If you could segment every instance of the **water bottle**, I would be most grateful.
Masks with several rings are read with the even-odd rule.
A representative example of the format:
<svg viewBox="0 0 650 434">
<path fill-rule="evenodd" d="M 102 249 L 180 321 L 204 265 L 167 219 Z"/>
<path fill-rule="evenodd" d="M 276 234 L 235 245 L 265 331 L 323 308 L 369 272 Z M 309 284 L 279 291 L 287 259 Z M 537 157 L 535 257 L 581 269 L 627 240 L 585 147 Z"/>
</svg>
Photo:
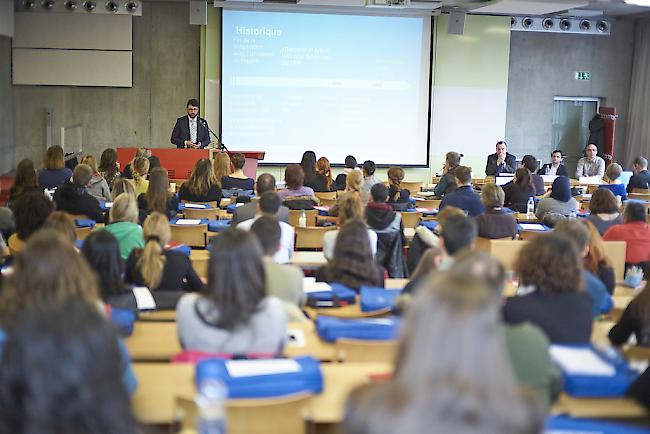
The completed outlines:
<svg viewBox="0 0 650 434">
<path fill-rule="evenodd" d="M 306 227 L 307 225 L 307 218 L 306 213 L 303 209 L 302 211 L 299 218 L 298 225 L 301 227 Z"/>
<path fill-rule="evenodd" d="M 551 171 L 551 167 L 550 166 L 546 166 L 545 173 L 545 175 L 550 175 Z"/>
<path fill-rule="evenodd" d="M 198 392 L 195 398 L 199 415 L 197 430 L 198 434 L 226 434 L 226 421 L 224 403 L 227 396 L 225 385 L 219 379 L 207 377 L 200 382 Z"/>
<path fill-rule="evenodd" d="M 530 197 L 527 203 L 527 218 L 529 219 L 533 219 L 534 217 L 534 213 L 535 205 L 533 197 Z"/>
</svg>

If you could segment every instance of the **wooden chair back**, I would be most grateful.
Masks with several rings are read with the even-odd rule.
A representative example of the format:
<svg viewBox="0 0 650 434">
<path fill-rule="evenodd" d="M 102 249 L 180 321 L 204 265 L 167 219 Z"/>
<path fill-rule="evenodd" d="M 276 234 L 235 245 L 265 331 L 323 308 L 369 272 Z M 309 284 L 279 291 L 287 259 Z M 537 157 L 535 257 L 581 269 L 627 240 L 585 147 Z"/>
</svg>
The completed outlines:
<svg viewBox="0 0 650 434">
<path fill-rule="evenodd" d="M 135 323 L 133 334 L 128 337 L 124 341 L 128 350 L 129 355 L 133 361 L 168 361 L 182 350 L 178 339 L 176 322 L 149 322 L 139 321 Z"/>
<path fill-rule="evenodd" d="M 423 182 L 418 182 L 402 181 L 400 184 L 401 188 L 404 189 L 408 190 L 411 194 L 414 194 L 420 192 L 424 184 Z"/>
<path fill-rule="evenodd" d="M 522 241 L 523 240 L 531 240 L 536 238 L 537 237 L 541 236 L 545 236 L 552 233 L 552 231 L 530 231 L 522 230 L 524 231 L 520 231 L 519 235 Z"/>
<path fill-rule="evenodd" d="M 330 199 L 329 199 L 324 198 L 320 199 L 320 205 L 324 206 L 328 206 L 331 207 L 337 204 L 338 200 L 336 198 Z"/>
<path fill-rule="evenodd" d="M 208 205 L 212 207 L 213 208 L 218 208 L 219 206 L 220 205 L 216 202 L 218 201 L 199 202 L 187 201 L 188 200 L 183 200 L 180 202 L 185 203 L 201 205 Z"/>
<path fill-rule="evenodd" d="M 436 199 L 432 199 L 428 200 L 417 200 L 415 205 L 419 208 L 434 209 L 438 209 L 440 205 L 441 201 L 442 200 Z"/>
<path fill-rule="evenodd" d="M 207 244 L 207 224 L 189 225 L 182 225 L 170 224 L 171 234 L 171 240 L 180 244 L 185 244 L 192 247 L 205 247 Z"/>
<path fill-rule="evenodd" d="M 475 241 L 475 249 L 478 250 L 491 254 L 492 245 L 492 241 L 496 240 L 482 237 L 477 237 Z M 497 240 L 509 241 L 513 241 L 512 240 L 511 238 L 501 238 Z"/>
<path fill-rule="evenodd" d="M 316 192 L 314 193 L 317 198 L 322 201 L 324 199 L 329 199 L 329 200 L 338 198 L 337 197 L 337 192 L 335 191 L 331 191 L 333 192 Z"/>
<path fill-rule="evenodd" d="M 210 256 L 209 251 L 205 250 L 192 250 L 190 256 L 190 260 L 195 271 L 199 277 L 207 279 L 208 275 L 208 267 Z"/>
<path fill-rule="evenodd" d="M 75 230 L 76 234 L 76 238 L 79 240 L 84 240 L 89 236 L 93 229 L 94 228 L 89 227 L 85 227 L 79 228 L 81 227 L 76 227 Z"/>
<path fill-rule="evenodd" d="M 624 280 L 625 276 L 626 241 L 603 241 L 604 245 L 604 250 L 606 255 L 612 263 L 614 269 L 616 280 L 619 281 Z"/>
<path fill-rule="evenodd" d="M 220 218 L 221 210 L 217 208 L 201 209 L 185 208 L 183 211 L 184 218 L 189 219 L 202 219 L 217 220 Z"/>
<path fill-rule="evenodd" d="M 335 342 L 336 355 L 339 361 L 351 363 L 375 362 L 390 363 L 394 362 L 398 347 L 398 340 L 392 340 L 384 341 L 372 340 L 340 339 Z"/>
<path fill-rule="evenodd" d="M 418 211 L 414 212 L 400 212 L 404 228 L 416 228 L 420 223 L 423 213 Z"/>
<path fill-rule="evenodd" d="M 645 201 L 650 201 L 650 193 L 631 193 L 629 194 L 628 195 L 628 199 L 638 200 Z"/>
<path fill-rule="evenodd" d="M 650 195 L 650 189 L 633 188 L 631 194 L 643 194 Z"/>
<path fill-rule="evenodd" d="M 521 249 L 526 245 L 527 241 L 517 240 L 489 240 L 489 254 L 501 262 L 504 267 L 509 271 L 513 270 L 515 261 L 518 259 Z"/>
<path fill-rule="evenodd" d="M 323 244 L 324 234 L 329 231 L 336 230 L 336 226 L 319 227 L 313 226 L 302 227 L 296 226 L 294 229 L 296 234 L 295 247 L 297 249 L 323 249 Z"/>
<path fill-rule="evenodd" d="M 288 222 L 291 226 L 295 227 L 299 227 L 299 221 L 302 211 L 306 213 L 307 226 L 316 226 L 316 222 L 318 214 L 318 210 L 289 210 L 289 215 Z"/>
</svg>

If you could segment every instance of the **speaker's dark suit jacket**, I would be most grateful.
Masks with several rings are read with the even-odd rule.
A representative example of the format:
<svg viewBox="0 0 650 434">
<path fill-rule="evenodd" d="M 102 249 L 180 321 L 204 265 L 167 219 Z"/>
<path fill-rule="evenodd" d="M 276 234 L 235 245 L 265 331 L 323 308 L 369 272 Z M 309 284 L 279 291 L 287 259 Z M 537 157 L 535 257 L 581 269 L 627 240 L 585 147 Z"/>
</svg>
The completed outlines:
<svg viewBox="0 0 650 434">
<path fill-rule="evenodd" d="M 558 176 L 569 176 L 566 168 L 561 162 L 557 169 L 556 174 Z M 551 163 L 546 163 L 548 164 L 545 164 L 539 169 L 537 173 L 540 175 L 545 175 L 547 167 L 551 167 Z"/>
<path fill-rule="evenodd" d="M 190 135 L 189 120 L 188 116 L 184 116 L 177 119 L 176 123 L 172 132 L 171 139 L 171 143 L 176 145 L 178 149 L 186 147 L 184 143 L 186 140 L 190 140 Z M 208 146 L 210 142 L 210 137 L 208 129 L 197 118 L 197 142 L 201 142 L 201 148 L 204 148 Z"/>
<path fill-rule="evenodd" d="M 495 153 L 488 156 L 486 165 L 485 172 L 487 176 L 497 176 L 501 173 L 514 173 L 516 169 L 516 156 L 506 153 L 505 162 L 501 165 L 497 167 L 497 162 L 498 158 L 496 153 Z"/>
</svg>

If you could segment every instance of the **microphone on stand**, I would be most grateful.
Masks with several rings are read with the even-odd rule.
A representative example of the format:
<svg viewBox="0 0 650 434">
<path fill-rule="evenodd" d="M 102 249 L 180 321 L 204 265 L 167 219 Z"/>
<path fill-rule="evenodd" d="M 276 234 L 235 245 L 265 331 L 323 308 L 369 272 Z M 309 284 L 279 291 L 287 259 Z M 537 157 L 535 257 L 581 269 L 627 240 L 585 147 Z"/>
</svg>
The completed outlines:
<svg viewBox="0 0 650 434">
<path fill-rule="evenodd" d="M 199 123 L 200 121 L 205 128 L 216 138 L 218 146 L 217 147 L 219 150 L 228 151 L 227 147 L 221 141 L 218 135 L 211 130 L 208 125 L 206 120 L 200 117 L 198 117 Z"/>
</svg>

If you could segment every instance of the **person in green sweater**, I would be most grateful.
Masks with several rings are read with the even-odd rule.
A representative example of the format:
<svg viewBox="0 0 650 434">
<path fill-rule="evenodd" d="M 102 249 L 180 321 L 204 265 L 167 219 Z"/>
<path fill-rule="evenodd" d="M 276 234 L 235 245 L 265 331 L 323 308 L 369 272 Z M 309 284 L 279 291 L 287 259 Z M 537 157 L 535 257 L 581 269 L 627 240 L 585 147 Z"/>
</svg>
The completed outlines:
<svg viewBox="0 0 650 434">
<path fill-rule="evenodd" d="M 127 193 L 121 193 L 116 197 L 110 210 L 110 224 L 107 225 L 104 230 L 108 231 L 114 235 L 119 242 L 120 256 L 125 260 L 128 258 L 132 250 L 136 248 L 144 248 L 144 243 L 142 227 L 137 224 L 138 218 L 138 208 L 135 199 Z"/>
<path fill-rule="evenodd" d="M 548 406 L 557 399 L 562 389 L 562 379 L 560 370 L 552 361 L 549 351 L 550 342 L 540 328 L 528 322 L 517 324 L 501 324 L 508 354 L 516 378 L 520 384 L 528 387 L 535 391 L 541 402 Z M 473 275 L 484 279 L 490 288 L 494 289 L 495 296 L 501 298 L 505 283 L 505 272 L 503 266 L 495 259 L 485 253 L 477 251 L 467 251 L 457 256 L 449 273 L 461 275 Z"/>
</svg>

